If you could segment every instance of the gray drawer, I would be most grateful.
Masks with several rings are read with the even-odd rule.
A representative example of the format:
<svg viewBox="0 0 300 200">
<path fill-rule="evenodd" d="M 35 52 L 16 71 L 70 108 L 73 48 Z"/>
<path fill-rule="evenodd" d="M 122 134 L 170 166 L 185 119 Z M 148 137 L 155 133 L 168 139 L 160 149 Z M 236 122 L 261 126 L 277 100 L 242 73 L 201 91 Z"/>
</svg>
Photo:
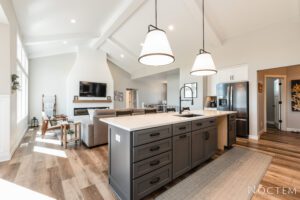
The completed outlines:
<svg viewBox="0 0 300 200">
<path fill-rule="evenodd" d="M 159 141 L 144 145 L 136 147 L 133 150 L 133 162 L 135 162 L 151 157 L 159 154 L 170 150 L 172 146 L 171 138 L 169 139 L 161 140 Z"/>
<path fill-rule="evenodd" d="M 173 135 L 178 135 L 184 133 L 190 132 L 191 130 L 191 122 L 185 122 L 183 123 L 174 124 L 173 127 Z"/>
<path fill-rule="evenodd" d="M 152 142 L 170 137 L 171 137 L 172 133 L 172 128 L 170 124 L 169 126 L 165 126 L 154 128 L 137 131 L 133 132 L 133 146 L 136 146 Z"/>
<path fill-rule="evenodd" d="M 137 200 L 142 198 L 161 187 L 165 185 L 171 181 L 172 168 L 170 164 L 166 166 L 152 172 L 133 181 L 133 199 Z"/>
<path fill-rule="evenodd" d="M 192 129 L 193 131 L 198 130 L 204 128 L 210 127 L 212 126 L 216 126 L 217 124 L 216 118 L 208 118 L 204 119 L 192 121 Z"/>
<path fill-rule="evenodd" d="M 139 162 L 134 164 L 133 165 L 133 178 L 136 178 L 152 171 L 168 164 L 172 161 L 172 154 L 169 150 L 169 152 L 164 153 L 150 158 Z"/>
</svg>

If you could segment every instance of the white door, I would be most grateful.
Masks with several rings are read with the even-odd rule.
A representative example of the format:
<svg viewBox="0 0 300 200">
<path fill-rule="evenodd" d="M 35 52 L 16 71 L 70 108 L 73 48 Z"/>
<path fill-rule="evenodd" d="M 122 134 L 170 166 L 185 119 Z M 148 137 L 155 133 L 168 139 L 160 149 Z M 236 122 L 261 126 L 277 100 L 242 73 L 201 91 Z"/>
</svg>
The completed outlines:
<svg viewBox="0 0 300 200">
<path fill-rule="evenodd" d="M 281 130 L 281 122 L 282 124 L 281 117 L 281 104 L 282 100 L 281 95 L 281 79 L 276 79 L 274 82 L 274 102 L 275 106 L 274 113 L 275 117 L 274 115 L 275 127 L 276 125 L 277 129 Z"/>
</svg>

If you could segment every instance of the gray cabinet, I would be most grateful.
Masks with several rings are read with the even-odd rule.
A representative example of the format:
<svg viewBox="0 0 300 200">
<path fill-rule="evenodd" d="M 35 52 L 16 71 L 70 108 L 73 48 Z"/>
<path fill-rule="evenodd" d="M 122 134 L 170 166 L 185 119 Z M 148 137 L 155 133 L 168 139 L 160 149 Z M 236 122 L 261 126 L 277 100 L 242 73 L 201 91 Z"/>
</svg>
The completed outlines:
<svg viewBox="0 0 300 200">
<path fill-rule="evenodd" d="M 205 148 L 204 143 L 205 145 L 205 140 L 203 131 L 199 130 L 195 131 L 193 131 L 191 135 L 191 166 L 194 167 L 201 164 L 205 159 Z"/>
<path fill-rule="evenodd" d="M 178 135 L 184 133 L 190 132 L 191 130 L 191 122 L 185 122 L 183 123 L 174 124 L 173 127 L 173 136 Z"/>
<path fill-rule="evenodd" d="M 214 154 L 217 148 L 217 139 L 216 118 L 205 118 L 207 119 L 197 120 L 164 126 L 130 132 L 120 128 L 110 125 L 109 128 L 109 183 L 121 200 L 138 200 L 143 198 L 147 195 L 165 185 L 174 179 L 188 172 L 191 168 L 199 165 Z"/>
<path fill-rule="evenodd" d="M 228 141 L 227 146 L 230 147 L 234 144 L 236 143 L 236 114 L 232 114 L 228 116 Z"/>
<path fill-rule="evenodd" d="M 191 133 L 187 133 L 183 134 L 176 136 L 173 137 L 173 179 L 185 173 L 191 169 Z"/>
<path fill-rule="evenodd" d="M 203 129 L 204 138 L 205 142 L 204 140 L 205 154 L 205 158 L 207 159 L 213 156 L 215 153 L 218 147 L 217 142 L 217 131 L 216 127 L 211 127 L 204 130 Z"/>
</svg>

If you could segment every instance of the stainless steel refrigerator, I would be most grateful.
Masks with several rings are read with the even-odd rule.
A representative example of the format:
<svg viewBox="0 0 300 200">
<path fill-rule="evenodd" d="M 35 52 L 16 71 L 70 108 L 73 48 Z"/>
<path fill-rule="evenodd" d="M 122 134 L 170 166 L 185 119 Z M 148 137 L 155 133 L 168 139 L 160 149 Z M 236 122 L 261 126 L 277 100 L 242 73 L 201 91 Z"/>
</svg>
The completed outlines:
<svg viewBox="0 0 300 200">
<path fill-rule="evenodd" d="M 246 139 L 249 135 L 249 83 L 247 82 L 238 82 L 236 83 L 223 83 L 217 84 L 217 108 L 218 110 L 229 111 L 237 111 L 236 126 L 236 133 L 238 137 L 246 137 Z"/>
</svg>

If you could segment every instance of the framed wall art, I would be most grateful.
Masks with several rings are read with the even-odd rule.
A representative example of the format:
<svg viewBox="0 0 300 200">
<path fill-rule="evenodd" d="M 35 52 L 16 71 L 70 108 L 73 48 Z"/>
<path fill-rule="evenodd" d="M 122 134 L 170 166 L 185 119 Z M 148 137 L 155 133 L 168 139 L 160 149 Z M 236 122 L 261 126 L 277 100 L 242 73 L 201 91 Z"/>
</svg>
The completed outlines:
<svg viewBox="0 0 300 200">
<path fill-rule="evenodd" d="M 292 111 L 296 112 L 300 112 L 300 80 L 292 80 L 291 83 L 291 101 Z"/>
<path fill-rule="evenodd" d="M 195 83 L 187 83 L 183 85 L 188 87 L 186 87 L 184 89 L 184 98 L 190 98 L 194 97 L 192 98 L 197 98 L 197 82 L 193 82 Z M 186 88 L 189 87 L 192 88 L 192 92 L 189 88 Z M 193 92 L 193 97 L 192 95 Z"/>
</svg>

